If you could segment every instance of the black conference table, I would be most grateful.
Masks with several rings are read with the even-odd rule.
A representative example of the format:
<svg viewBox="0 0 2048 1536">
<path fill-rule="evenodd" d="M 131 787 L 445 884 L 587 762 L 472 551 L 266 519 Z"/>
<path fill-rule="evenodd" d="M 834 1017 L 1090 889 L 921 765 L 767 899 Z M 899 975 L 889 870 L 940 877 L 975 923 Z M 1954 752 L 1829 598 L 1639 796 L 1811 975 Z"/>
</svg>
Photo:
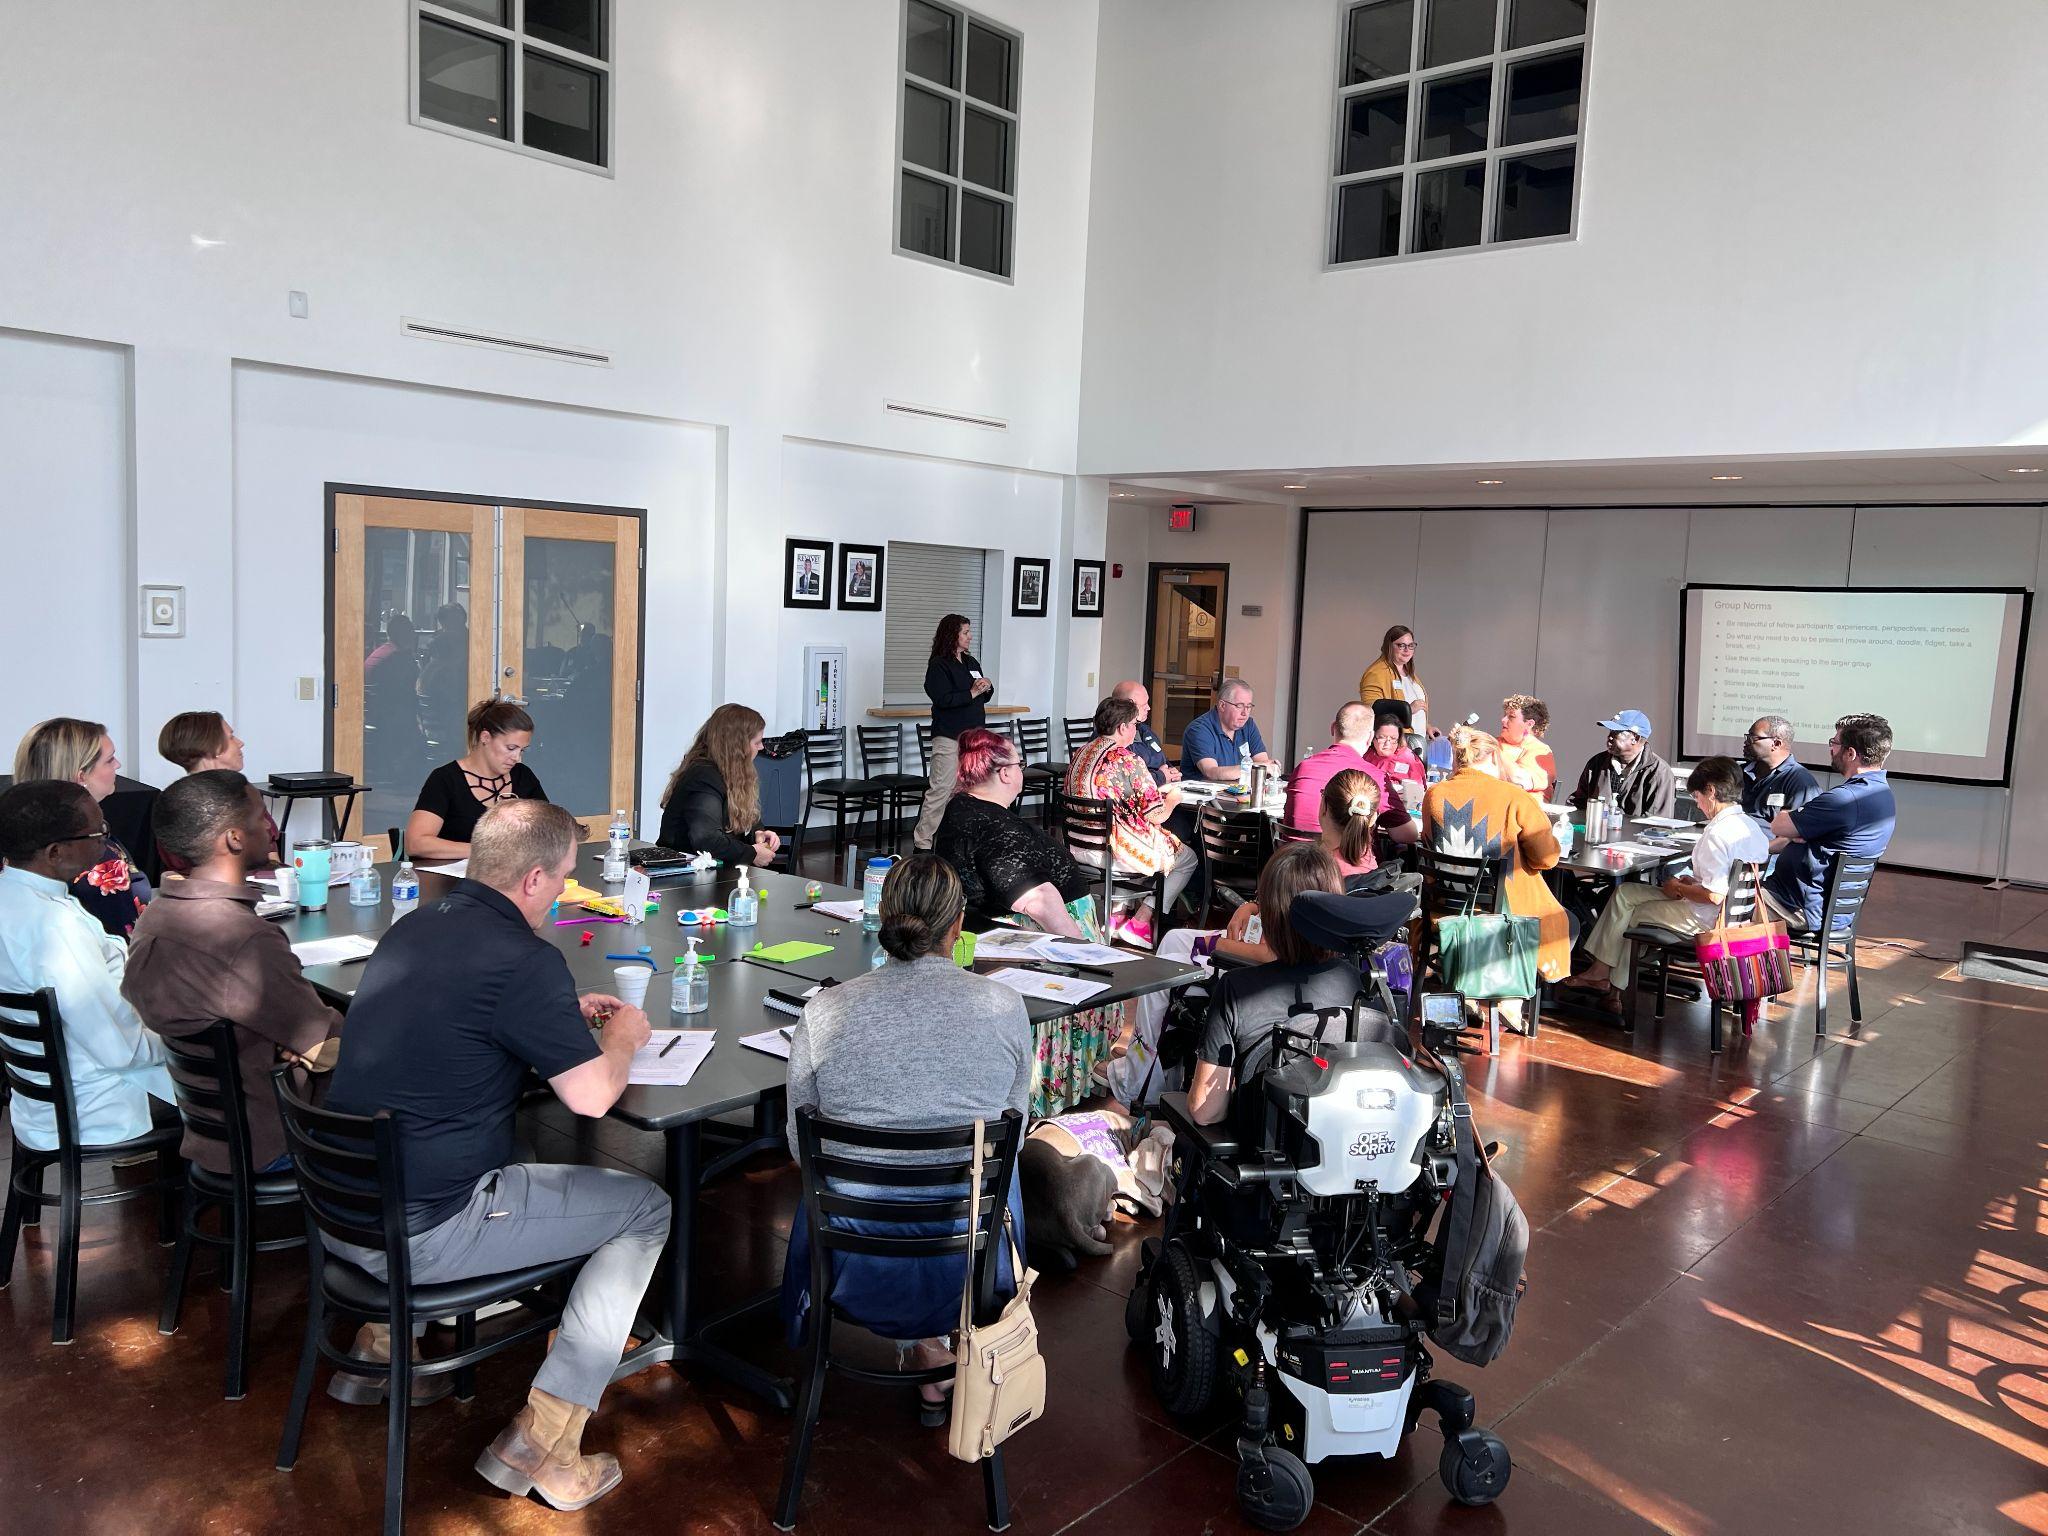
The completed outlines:
<svg viewBox="0 0 2048 1536">
<path fill-rule="evenodd" d="M 785 1060 L 740 1044 L 740 1038 L 787 1023 L 790 1016 L 765 1006 L 769 989 L 800 993 L 813 984 L 850 979 L 871 969 L 880 946 L 857 919 L 846 923 L 808 909 L 805 880 L 765 869 L 751 871 L 760 899 L 760 921 L 749 929 L 679 927 L 677 912 L 723 905 L 737 881 L 737 870 L 723 868 L 655 882 L 649 895 L 661 905 L 638 925 L 577 920 L 581 909 L 565 911 L 541 930 L 566 957 L 578 992 L 615 991 L 615 958 L 649 944 L 655 966 L 644 1004 L 653 1026 L 716 1030 L 718 1042 L 685 1086 L 629 1085 L 608 1116 L 665 1138 L 664 1180 L 673 1208 L 664 1260 L 659 1328 L 621 1361 L 614 1380 L 662 1362 L 699 1364 L 787 1409 L 791 1401 L 787 1382 L 713 1342 L 714 1330 L 775 1300 L 772 1292 L 706 1319 L 693 1316 L 691 1290 L 698 1194 L 705 1172 L 705 1124 L 732 1112 L 754 1111 L 757 1133 L 775 1122 L 765 1111 L 787 1093 Z M 1143 957 L 1114 966 L 1109 989 L 1072 1006 L 1025 998 L 1034 1025 L 1058 1018 L 1079 1006 L 1098 1007 L 1184 984 L 1201 976 L 1199 968 Z M 379 937 L 395 921 L 389 898 L 390 865 L 383 865 L 383 898 L 377 906 L 351 907 L 345 885 L 331 889 L 328 908 L 279 920 L 293 942 L 355 934 Z M 706 970 L 710 1008 L 695 1015 L 670 1016 L 670 983 L 686 934 L 700 935 L 699 954 L 715 957 Z M 345 1010 L 362 976 L 363 962 L 306 966 L 305 975 L 319 991 Z M 790 939 L 830 945 L 831 952 L 789 964 L 740 960 L 756 943 L 773 946 Z M 585 887 L 617 894 L 598 879 L 604 848 L 593 844 L 580 857 L 576 876 Z M 453 887 L 449 876 L 419 865 L 422 906 Z M 860 892 L 826 883 L 821 900 L 858 900 Z M 759 1135 L 741 1150 L 760 1149 Z"/>
</svg>

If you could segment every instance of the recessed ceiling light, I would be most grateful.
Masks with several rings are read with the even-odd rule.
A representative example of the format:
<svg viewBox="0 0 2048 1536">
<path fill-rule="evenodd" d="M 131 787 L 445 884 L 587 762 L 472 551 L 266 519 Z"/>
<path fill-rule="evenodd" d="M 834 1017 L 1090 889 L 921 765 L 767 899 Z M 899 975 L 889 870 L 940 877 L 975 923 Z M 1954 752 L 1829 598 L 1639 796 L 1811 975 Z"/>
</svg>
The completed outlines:
<svg viewBox="0 0 2048 1536">
<path fill-rule="evenodd" d="M 1286 483 L 1280 488 L 1294 490 L 1306 489 L 1307 487 L 1305 483 Z"/>
<path fill-rule="evenodd" d="M 1715 481 L 1740 481 L 1744 477 L 1740 475 L 1732 475 L 1722 474 L 1709 477 Z"/>
<path fill-rule="evenodd" d="M 2038 467 L 2015 467 L 2009 469 L 2007 473 L 2018 474 L 2031 474 L 2044 472 Z"/>
<path fill-rule="evenodd" d="M 1483 486 L 1499 486 L 1505 484 L 1504 480 L 1498 479 L 1480 479 L 1476 483 Z"/>
</svg>

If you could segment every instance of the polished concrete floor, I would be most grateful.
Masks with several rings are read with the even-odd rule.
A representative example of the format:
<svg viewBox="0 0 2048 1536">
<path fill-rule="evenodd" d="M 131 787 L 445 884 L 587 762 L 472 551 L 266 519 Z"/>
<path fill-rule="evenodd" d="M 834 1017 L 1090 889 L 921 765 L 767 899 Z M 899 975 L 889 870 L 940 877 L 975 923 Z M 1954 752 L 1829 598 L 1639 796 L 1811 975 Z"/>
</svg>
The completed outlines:
<svg viewBox="0 0 2048 1536">
<path fill-rule="evenodd" d="M 1508 1143 L 1501 1165 L 1537 1229 L 1512 1348 L 1492 1368 L 1445 1371 L 1470 1386 L 1517 1462 L 1506 1495 L 1483 1511 L 1452 1507 L 1434 1475 L 1439 1437 L 1425 1428 L 1394 1461 L 1317 1467 L 1313 1533 L 1940 1533 L 2048 1533 L 2048 992 L 1958 981 L 1949 965 L 1966 937 L 2048 946 L 2048 894 L 1887 874 L 1865 916 L 1864 1026 L 1854 1034 L 1838 994 L 1825 1040 L 1814 1038 L 1811 981 L 1750 1040 L 1708 1057 L 1703 1009 L 1686 1004 L 1634 1035 L 1562 1021 L 1471 1065 L 1483 1131 Z M 0 1307 L 0 1532 L 359 1532 L 375 1528 L 383 1473 L 383 1413 L 315 1397 L 297 1470 L 272 1465 L 300 1324 L 301 1259 L 288 1253 L 259 1261 L 252 1391 L 241 1403 L 219 1397 L 225 1297 L 201 1284 L 174 1338 L 155 1329 L 166 1255 L 141 1203 L 88 1217 L 77 1342 L 49 1345 L 50 1252 L 28 1233 Z M 624 1488 L 581 1515 L 505 1499 L 473 1474 L 471 1461 L 521 1401 L 537 1352 L 486 1364 L 474 1403 L 441 1403 L 415 1417 L 408 1521 L 413 1532 L 637 1530 L 765 1533 L 786 1440 L 786 1420 L 710 1379 L 655 1369 L 613 1389 L 587 1441 L 623 1459 Z M 1127 1226 L 1114 1256 L 1041 1286 L 1039 1313 L 1052 1373 L 1048 1416 L 1015 1439 L 1008 1458 L 1017 1532 L 1238 1532 L 1228 1437 L 1219 1424 L 1175 1424 L 1154 1403 L 1120 1320 L 1141 1227 Z M 918 1425 L 902 1393 L 832 1382 L 799 1528 L 816 1534 L 980 1528 L 979 1478 Z M 706 1194 L 703 1285 L 716 1303 L 778 1277 L 794 1182 L 788 1167 L 764 1158 Z M 616 1125 L 537 1124 L 542 1154 L 656 1167 L 656 1146 Z M 780 1359 L 766 1335 L 746 1347 Z"/>
</svg>

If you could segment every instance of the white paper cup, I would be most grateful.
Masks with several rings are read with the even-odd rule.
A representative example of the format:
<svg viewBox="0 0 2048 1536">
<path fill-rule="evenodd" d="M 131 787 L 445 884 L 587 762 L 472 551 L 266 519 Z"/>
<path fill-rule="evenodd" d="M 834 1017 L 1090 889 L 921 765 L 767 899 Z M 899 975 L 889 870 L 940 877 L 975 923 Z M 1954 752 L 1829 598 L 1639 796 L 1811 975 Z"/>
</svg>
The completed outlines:
<svg viewBox="0 0 2048 1536">
<path fill-rule="evenodd" d="M 614 968 L 615 993 L 628 1004 L 635 1007 L 643 1007 L 651 972 L 645 967 L 638 964 Z"/>
<path fill-rule="evenodd" d="M 276 872 L 280 896 L 284 899 L 296 903 L 298 891 L 297 870 L 288 863 L 279 867 Z"/>
</svg>

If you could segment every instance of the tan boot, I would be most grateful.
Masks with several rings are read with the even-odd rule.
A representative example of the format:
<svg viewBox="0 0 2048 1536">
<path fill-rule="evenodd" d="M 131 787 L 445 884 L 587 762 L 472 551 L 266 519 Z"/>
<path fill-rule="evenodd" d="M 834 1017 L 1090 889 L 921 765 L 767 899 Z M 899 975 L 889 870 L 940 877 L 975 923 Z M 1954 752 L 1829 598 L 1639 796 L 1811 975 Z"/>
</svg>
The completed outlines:
<svg viewBox="0 0 2048 1536">
<path fill-rule="evenodd" d="M 517 1497 L 535 1492 L 552 1507 L 566 1511 L 582 1509 L 619 1485 L 623 1475 L 616 1458 L 606 1453 L 580 1454 L 580 1439 L 590 1411 L 535 1388 L 530 1391 L 527 1405 L 480 1456 L 475 1468 L 488 1482 Z"/>
<path fill-rule="evenodd" d="M 387 1385 L 384 1379 L 337 1370 L 328 1383 L 327 1394 L 336 1400 L 357 1405 L 381 1405 L 387 1398 Z M 390 1361 L 390 1330 L 388 1324 L 366 1323 L 360 1327 L 349 1354 L 354 1357 L 382 1364 Z M 413 1378 L 409 1400 L 412 1407 L 422 1407 L 439 1401 L 451 1394 L 454 1384 L 453 1373 Z M 412 1345 L 413 1360 L 422 1358 L 415 1340 Z"/>
</svg>

